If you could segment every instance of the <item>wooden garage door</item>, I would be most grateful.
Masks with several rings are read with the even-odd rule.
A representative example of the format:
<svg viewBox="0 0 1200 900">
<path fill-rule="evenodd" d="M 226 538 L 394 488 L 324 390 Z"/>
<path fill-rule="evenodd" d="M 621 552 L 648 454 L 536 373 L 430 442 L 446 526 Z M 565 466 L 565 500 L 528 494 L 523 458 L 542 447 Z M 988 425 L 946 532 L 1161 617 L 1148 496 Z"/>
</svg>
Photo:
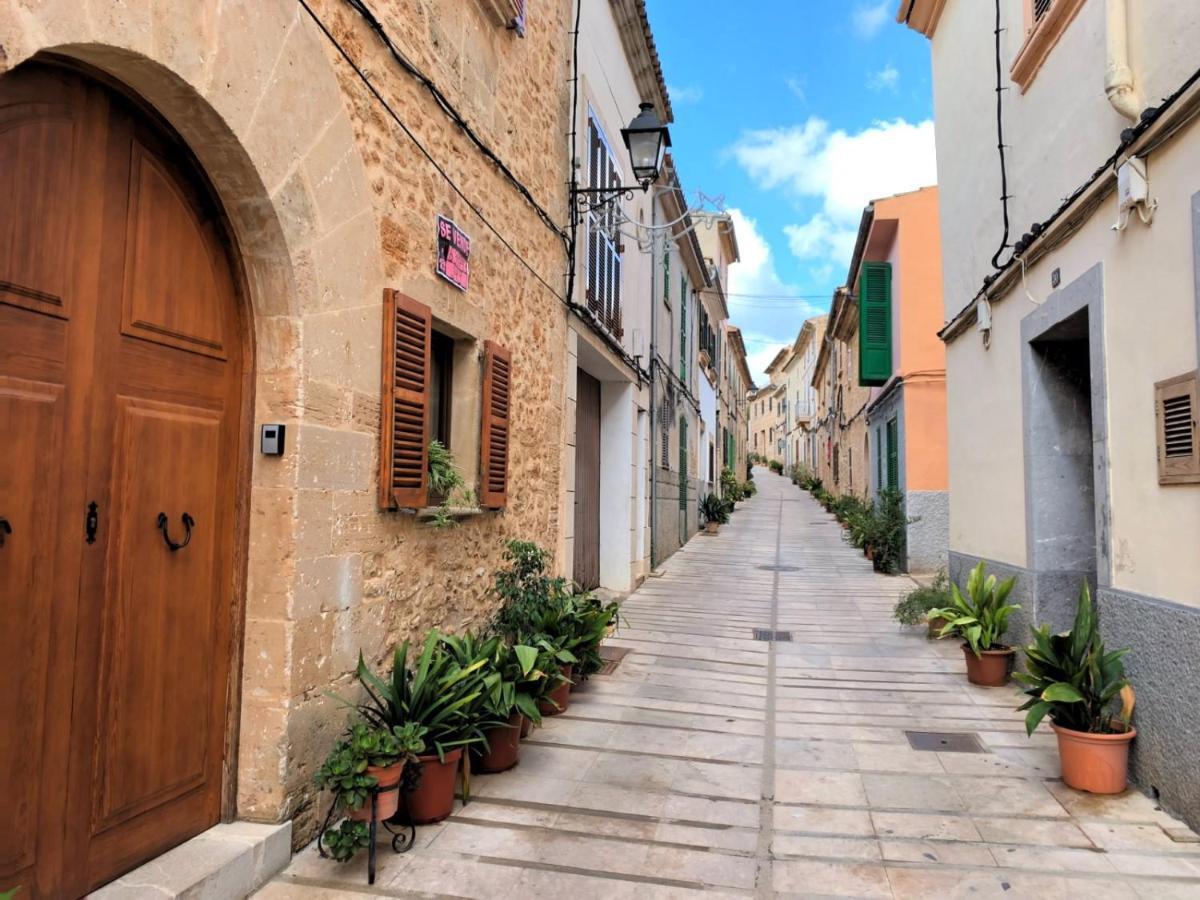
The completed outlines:
<svg viewBox="0 0 1200 900">
<path fill-rule="evenodd" d="M 6 454 L 0 473 L 0 652 L 9 673 L 0 704 L 0 794 L 8 806 L 0 835 L 0 890 L 21 884 L 23 896 L 78 896 L 219 821 L 233 613 L 235 516 L 242 409 L 242 324 L 220 216 L 183 148 L 119 95 L 66 68 L 22 66 L 0 79 L 0 383 L 0 427 Z"/>
<path fill-rule="evenodd" d="M 574 580 L 584 589 L 594 589 L 600 585 L 600 503 L 601 390 L 600 382 L 580 369 L 578 373 L 576 408 L 576 446 L 574 530 Z"/>
</svg>

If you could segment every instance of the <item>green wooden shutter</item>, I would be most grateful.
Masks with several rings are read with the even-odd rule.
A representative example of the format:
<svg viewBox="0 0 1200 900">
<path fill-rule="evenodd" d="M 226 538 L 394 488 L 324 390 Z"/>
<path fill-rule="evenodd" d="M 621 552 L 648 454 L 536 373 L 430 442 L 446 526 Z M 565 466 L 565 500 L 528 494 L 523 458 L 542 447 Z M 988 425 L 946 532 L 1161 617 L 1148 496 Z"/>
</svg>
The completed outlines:
<svg viewBox="0 0 1200 900">
<path fill-rule="evenodd" d="M 680 321 L 681 325 L 680 336 L 680 378 L 686 384 L 688 379 L 687 364 L 688 325 L 687 321 L 688 303 L 688 287 L 686 275 L 681 275 L 680 286 Z"/>
<path fill-rule="evenodd" d="M 887 263 L 867 262 L 862 265 L 859 281 L 859 385 L 876 386 L 886 383 L 892 371 L 891 265 Z"/>
<path fill-rule="evenodd" d="M 682 415 L 679 422 L 680 441 L 679 446 L 679 510 L 686 510 L 688 499 L 688 422 Z"/>
<path fill-rule="evenodd" d="M 670 307 L 670 251 L 668 246 L 663 255 L 663 278 L 664 290 L 663 299 L 668 308 Z"/>
<path fill-rule="evenodd" d="M 882 429 L 876 428 L 876 446 L 875 450 L 876 460 L 876 491 L 878 492 L 884 488 L 883 471 L 883 466 L 884 448 L 882 442 Z"/>
<path fill-rule="evenodd" d="M 892 490 L 898 489 L 899 485 L 898 456 L 898 425 L 896 417 L 887 422 L 886 430 L 887 476 L 887 487 Z"/>
</svg>

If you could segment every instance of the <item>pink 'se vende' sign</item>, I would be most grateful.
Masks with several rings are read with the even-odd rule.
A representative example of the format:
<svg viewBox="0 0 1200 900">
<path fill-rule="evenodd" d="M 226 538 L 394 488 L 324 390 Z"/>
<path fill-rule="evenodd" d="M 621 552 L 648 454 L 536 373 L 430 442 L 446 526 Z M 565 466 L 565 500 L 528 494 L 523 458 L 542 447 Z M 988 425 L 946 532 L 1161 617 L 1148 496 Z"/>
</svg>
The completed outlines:
<svg viewBox="0 0 1200 900">
<path fill-rule="evenodd" d="M 437 274 L 464 292 L 469 289 L 469 267 L 470 239 L 456 224 L 446 217 L 439 215 L 437 221 Z"/>
</svg>

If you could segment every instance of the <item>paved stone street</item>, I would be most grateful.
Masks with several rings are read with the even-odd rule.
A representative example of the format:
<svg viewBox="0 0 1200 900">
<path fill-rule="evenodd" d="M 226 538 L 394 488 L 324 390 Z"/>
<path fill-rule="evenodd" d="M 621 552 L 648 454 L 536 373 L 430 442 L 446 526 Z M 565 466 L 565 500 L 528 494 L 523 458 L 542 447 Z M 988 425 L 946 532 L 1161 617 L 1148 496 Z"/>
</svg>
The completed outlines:
<svg viewBox="0 0 1200 900">
<path fill-rule="evenodd" d="M 1200 897 L 1200 844 L 1192 833 L 1135 790 L 1111 800 L 1073 792 L 1061 784 L 1052 734 L 1026 738 L 1013 691 L 968 686 L 959 647 L 897 628 L 889 611 L 910 580 L 877 575 L 815 502 L 782 478 L 758 471 L 759 496 L 742 505 L 718 537 L 697 536 L 624 604 L 625 623 L 611 644 L 631 650 L 611 675 L 597 677 L 574 694 L 568 714 L 551 720 L 524 745 L 520 766 L 506 774 L 476 777 L 474 799 L 441 826 L 421 828 L 416 850 L 398 857 L 381 847 L 379 881 L 367 889 L 364 858 L 341 868 L 306 849 L 259 897 L 433 894 L 478 897 L 544 896 L 615 897 L 846 895 L 876 897 L 987 896 Z M 905 730 L 976 734 L 985 752 L 920 752 L 910 747 Z M 756 642 L 755 628 L 791 631 L 792 642 Z"/>
</svg>

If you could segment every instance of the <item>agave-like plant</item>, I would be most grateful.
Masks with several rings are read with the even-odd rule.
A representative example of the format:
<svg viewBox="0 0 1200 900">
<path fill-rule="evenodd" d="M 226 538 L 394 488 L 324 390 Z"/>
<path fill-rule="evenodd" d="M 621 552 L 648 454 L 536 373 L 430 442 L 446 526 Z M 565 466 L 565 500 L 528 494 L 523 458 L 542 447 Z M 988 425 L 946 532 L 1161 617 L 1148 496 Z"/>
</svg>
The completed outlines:
<svg viewBox="0 0 1200 900">
<path fill-rule="evenodd" d="M 360 652 L 357 676 L 367 694 L 367 701 L 355 707 L 376 728 L 402 728 L 408 723 L 417 723 L 428 730 L 424 737 L 443 763 L 447 750 L 483 742 L 483 730 L 499 723 L 486 715 L 482 700 L 499 676 L 486 670 L 488 658 L 481 655 L 464 665 L 446 648 L 443 636 L 434 629 L 427 636 L 419 656 L 411 667 L 408 663 L 409 641 L 395 648 L 391 677 L 386 681 L 370 670 Z"/>
<path fill-rule="evenodd" d="M 1007 599 L 1015 584 L 1014 576 L 998 582 L 995 575 L 985 575 L 985 564 L 981 561 L 968 576 L 966 596 L 962 593 L 956 584 L 951 584 L 951 605 L 942 609 L 931 610 L 928 616 L 944 618 L 947 622 L 940 635 L 959 634 L 978 658 L 985 650 L 1006 649 L 1001 640 L 1007 629 L 1010 616 L 1021 606 L 1008 603 Z"/>
<path fill-rule="evenodd" d="M 1071 631 L 1051 635 L 1047 624 L 1033 630 L 1033 643 L 1026 649 L 1027 673 L 1014 673 L 1014 678 L 1026 688 L 1024 692 L 1029 698 L 1019 709 L 1026 712 L 1026 731 L 1031 734 L 1047 714 L 1057 726 L 1075 731 L 1091 733 L 1124 733 L 1129 729 L 1133 706 L 1133 692 L 1124 671 L 1123 658 L 1129 649 L 1106 651 L 1101 637 L 1088 583 L 1085 579 L 1081 588 L 1075 619 Z M 1113 713 L 1118 698 L 1122 705 L 1120 714 Z"/>
</svg>

